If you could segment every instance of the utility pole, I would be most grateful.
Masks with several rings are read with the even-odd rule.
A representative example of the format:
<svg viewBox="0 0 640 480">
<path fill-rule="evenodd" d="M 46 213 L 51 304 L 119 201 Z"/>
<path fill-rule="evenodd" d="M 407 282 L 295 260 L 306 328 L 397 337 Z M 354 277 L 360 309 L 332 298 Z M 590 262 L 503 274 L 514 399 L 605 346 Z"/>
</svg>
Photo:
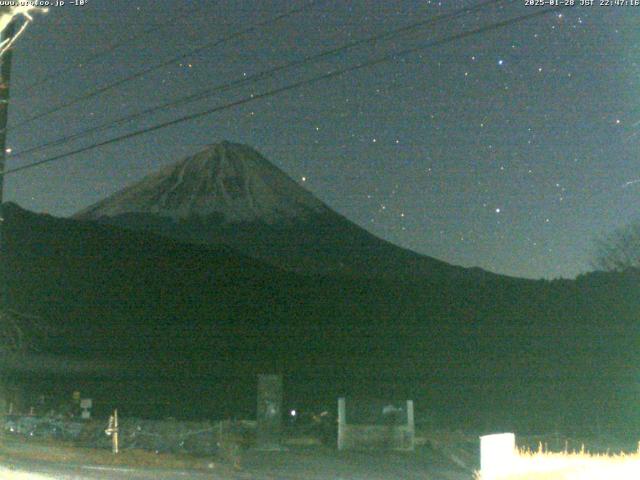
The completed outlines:
<svg viewBox="0 0 640 480">
<path fill-rule="evenodd" d="M 6 251 L 4 235 L 4 208 L 3 204 L 4 178 L 6 158 L 6 145 L 8 117 L 9 103 L 9 91 L 12 60 L 12 49 L 10 48 L 0 58 L 0 315 L 7 307 L 7 278 Z M 12 21 L 0 34 L 0 41 L 12 38 L 15 33 L 15 21 Z"/>
<path fill-rule="evenodd" d="M 6 155 L 6 129 L 8 121 L 9 95 L 9 87 L 12 58 L 12 49 L 10 48 L 2 55 L 0 55 L 0 322 L 9 322 L 7 316 L 8 301 L 7 274 L 8 270 L 6 262 L 6 250 L 4 238 L 4 215 L 3 200 L 4 178 Z M 0 34 L 0 41 L 12 38 L 15 33 L 15 22 L 11 21 Z M 2 412 L 6 411 L 6 405 L 7 399 L 4 389 L 0 394 L 0 406 Z M 2 378 L 2 387 L 6 387 L 6 378 Z"/>
</svg>

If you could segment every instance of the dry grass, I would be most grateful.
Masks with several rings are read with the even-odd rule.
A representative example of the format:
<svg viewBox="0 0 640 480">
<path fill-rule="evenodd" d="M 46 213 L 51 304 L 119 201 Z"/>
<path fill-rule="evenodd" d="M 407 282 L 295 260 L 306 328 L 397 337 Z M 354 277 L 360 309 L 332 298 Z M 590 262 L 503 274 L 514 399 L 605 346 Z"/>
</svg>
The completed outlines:
<svg viewBox="0 0 640 480">
<path fill-rule="evenodd" d="M 591 454 L 585 451 L 556 453 L 543 451 L 541 447 L 537 452 L 519 450 L 506 470 L 505 474 L 495 475 L 490 478 L 476 473 L 476 480 L 636 480 L 640 479 L 640 452 L 629 454 L 622 453 L 617 455 Z"/>
</svg>

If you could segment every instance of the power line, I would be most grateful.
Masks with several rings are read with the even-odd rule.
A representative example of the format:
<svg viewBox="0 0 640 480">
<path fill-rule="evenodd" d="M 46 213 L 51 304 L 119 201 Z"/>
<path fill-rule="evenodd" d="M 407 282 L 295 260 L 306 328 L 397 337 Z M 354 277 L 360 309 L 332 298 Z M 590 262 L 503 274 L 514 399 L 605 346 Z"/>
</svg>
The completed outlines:
<svg viewBox="0 0 640 480">
<path fill-rule="evenodd" d="M 76 63 L 81 64 L 91 63 L 102 58 L 123 46 L 127 44 L 133 43 L 144 37 L 159 31 L 183 19 L 194 15 L 193 9 L 186 8 L 184 12 L 176 15 L 172 15 L 170 19 L 165 22 L 155 25 L 128 38 L 115 43 L 87 57 L 83 60 Z M 59 81 L 59 76 L 77 68 L 76 64 L 70 66 L 64 67 L 49 73 L 44 77 L 31 83 L 24 87 L 20 87 L 19 94 L 23 94 L 33 90 L 35 88 L 47 83 L 54 81 Z M 204 9 L 203 6 L 196 10 Z M 210 4 L 205 6 L 209 8 Z"/>
<path fill-rule="evenodd" d="M 249 76 L 202 90 L 157 106 L 148 108 L 139 112 L 86 129 L 24 150 L 16 153 L 12 156 L 13 159 L 29 154 L 73 141 L 93 133 L 99 132 L 156 112 L 210 97 L 217 93 L 225 91 L 269 77 L 273 77 L 277 73 L 316 62 L 327 57 L 337 55 L 347 50 L 366 44 L 394 38 L 420 28 L 438 23 L 445 20 L 449 20 L 481 10 L 490 5 L 498 5 L 507 0 L 487 0 L 477 5 L 459 9 L 453 12 L 437 15 L 428 19 L 413 23 L 394 30 L 371 36 L 348 43 L 342 46 L 326 50 Z"/>
<path fill-rule="evenodd" d="M 107 85 L 92 91 L 82 96 L 61 104 L 24 120 L 16 125 L 8 129 L 10 131 L 79 103 L 102 94 L 124 84 L 142 77 L 154 71 L 158 70 L 206 49 L 213 48 L 234 39 L 256 30 L 257 28 L 262 27 L 294 15 L 303 11 L 313 6 L 318 0 L 312 0 L 305 5 L 297 7 L 277 16 L 265 21 L 259 22 L 249 27 L 212 42 L 207 43 L 140 71 L 134 74 L 111 83 Z"/>
<path fill-rule="evenodd" d="M 122 141 L 165 128 L 170 126 L 189 121 L 251 102 L 276 95 L 305 86 L 317 83 L 324 80 L 336 78 L 345 74 L 384 63 L 429 48 L 446 44 L 472 36 L 482 34 L 515 24 L 553 12 L 572 7 L 568 5 L 543 9 L 524 15 L 488 25 L 430 42 L 424 46 L 410 48 L 398 51 L 367 61 L 359 63 L 353 66 L 340 69 L 321 75 L 297 82 L 265 92 L 248 97 L 200 112 L 195 113 L 122 135 L 68 152 L 22 166 L 6 170 L 4 176 L 63 159 L 104 146 Z"/>
</svg>

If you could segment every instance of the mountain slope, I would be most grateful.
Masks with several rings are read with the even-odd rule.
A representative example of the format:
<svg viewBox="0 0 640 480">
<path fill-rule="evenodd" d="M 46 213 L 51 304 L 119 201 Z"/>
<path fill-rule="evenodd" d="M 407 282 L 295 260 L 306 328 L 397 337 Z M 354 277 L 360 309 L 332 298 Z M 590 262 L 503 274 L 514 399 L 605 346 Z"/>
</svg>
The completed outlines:
<svg viewBox="0 0 640 480">
<path fill-rule="evenodd" d="M 303 273 L 336 273 L 361 276 L 418 277 L 448 278 L 453 277 L 483 278 L 491 275 L 478 269 L 464 269 L 399 247 L 380 239 L 333 211 L 250 147 L 226 142 L 222 142 L 166 168 L 74 215 L 73 219 L 106 223 L 138 230 L 148 230 L 182 241 L 214 245 L 225 244 L 244 254 L 288 270 Z"/>
<path fill-rule="evenodd" d="M 287 399 L 303 403 L 329 402 L 322 408 L 333 408 L 337 395 L 358 395 L 383 398 L 414 398 L 419 418 L 440 419 L 450 428 L 494 428 L 498 430 L 536 431 L 585 425 L 605 406 L 619 416 L 610 420 L 628 431 L 640 425 L 633 366 L 640 362 L 637 346 L 640 330 L 640 283 L 638 273 L 589 275 L 575 281 L 543 282 L 500 278 L 479 282 L 460 279 L 403 281 L 339 276 L 299 275 L 274 268 L 229 249 L 184 243 L 145 232 L 137 232 L 106 225 L 38 215 L 11 206 L 5 209 L 7 265 L 11 306 L 17 311 L 41 316 L 54 326 L 42 347 L 45 353 L 63 353 L 87 359 L 114 360 L 127 366 L 114 375 L 68 372 L 67 376 L 16 372 L 29 382 L 37 382 L 37 391 L 71 392 L 79 387 L 99 405 L 117 405 L 125 415 L 210 417 L 254 415 L 256 373 L 280 372 L 285 375 Z"/>
</svg>

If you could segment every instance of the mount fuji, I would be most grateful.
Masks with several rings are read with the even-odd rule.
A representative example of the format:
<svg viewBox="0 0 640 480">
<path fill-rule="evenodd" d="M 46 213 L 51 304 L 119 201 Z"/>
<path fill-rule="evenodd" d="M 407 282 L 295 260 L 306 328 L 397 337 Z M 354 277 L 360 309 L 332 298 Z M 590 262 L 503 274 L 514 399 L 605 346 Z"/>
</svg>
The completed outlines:
<svg viewBox="0 0 640 480">
<path fill-rule="evenodd" d="M 465 269 L 399 247 L 377 237 L 337 213 L 302 187 L 250 146 L 223 141 L 148 176 L 138 182 L 75 214 L 73 219 L 104 223 L 136 230 L 145 230 L 185 242 L 212 245 L 225 245 L 241 253 L 290 271 L 307 274 L 340 274 L 352 276 L 419 277 L 427 276 L 433 279 L 467 276 L 475 279 L 492 275 L 479 269 Z"/>
</svg>

